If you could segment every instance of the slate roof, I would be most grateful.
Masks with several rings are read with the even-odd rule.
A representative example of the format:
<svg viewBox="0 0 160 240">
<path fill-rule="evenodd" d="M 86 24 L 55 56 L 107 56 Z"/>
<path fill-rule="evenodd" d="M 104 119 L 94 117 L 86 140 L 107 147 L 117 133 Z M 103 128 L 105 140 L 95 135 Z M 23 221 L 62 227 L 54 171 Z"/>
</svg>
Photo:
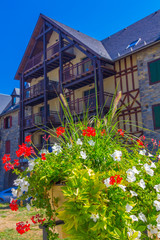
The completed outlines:
<svg viewBox="0 0 160 240">
<path fill-rule="evenodd" d="M 20 88 L 14 88 L 14 89 L 11 95 L 20 96 Z"/>
<path fill-rule="evenodd" d="M 11 95 L 6 95 L 0 94 L 0 102 L 2 102 L 1 99 L 1 95 L 3 96 L 7 96 L 8 98 L 8 102 L 7 100 L 5 106 L 4 104 L 2 105 L 3 107 L 2 111 L 0 111 L 0 116 L 7 114 L 18 109 L 19 107 L 19 100 L 20 100 L 18 96 L 17 99 L 17 103 L 13 105 L 12 102 L 12 95 L 14 95 L 19 96 L 20 94 L 20 89 L 18 88 L 14 88 L 14 89 Z"/>
<path fill-rule="evenodd" d="M 105 58 L 109 60 L 111 60 L 111 58 L 108 53 L 107 51 L 101 42 L 89 36 L 74 29 L 61 23 L 46 16 L 41 14 L 41 16 L 48 20 L 55 25 L 57 25 L 59 29 L 63 30 L 64 32 L 68 33 L 77 40 L 81 43 L 83 44 L 97 54 L 101 57 Z"/>
<path fill-rule="evenodd" d="M 0 94 L 0 115 L 2 112 L 9 103 L 11 100 L 11 96 L 10 95 Z"/>
<path fill-rule="evenodd" d="M 107 51 L 113 60 L 114 60 L 127 54 L 132 53 L 137 50 L 148 45 L 157 41 L 160 40 L 160 10 L 157 11 L 135 23 L 116 33 L 105 39 L 101 41 Z M 126 49 L 127 46 L 134 41 L 139 40 L 137 39 L 141 38 L 140 42 L 136 46 L 132 48 L 132 52 L 130 48 Z"/>
</svg>

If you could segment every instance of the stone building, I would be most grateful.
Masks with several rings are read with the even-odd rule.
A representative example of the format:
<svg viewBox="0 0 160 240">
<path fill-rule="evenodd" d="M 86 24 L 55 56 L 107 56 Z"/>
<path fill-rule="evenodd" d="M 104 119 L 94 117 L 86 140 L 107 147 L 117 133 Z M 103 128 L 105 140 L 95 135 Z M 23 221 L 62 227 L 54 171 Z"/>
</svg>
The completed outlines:
<svg viewBox="0 0 160 240">
<path fill-rule="evenodd" d="M 20 80 L 21 91 L 20 112 L 20 142 L 24 141 L 25 134 L 30 133 L 33 135 L 33 143 L 41 148 L 43 144 L 43 133 L 40 128 L 55 126 L 59 126 L 58 114 L 62 117 L 62 113 L 58 97 L 60 93 L 65 93 L 72 115 L 77 115 L 81 118 L 89 102 L 89 114 L 95 114 L 95 88 L 97 88 L 98 94 L 98 106 L 100 110 L 104 105 L 104 114 L 108 111 L 113 96 L 116 90 L 122 90 L 122 98 L 120 102 L 121 112 L 118 118 L 119 122 L 119 127 L 129 132 L 138 136 L 144 134 L 149 137 L 160 139 L 160 99 L 159 95 L 160 87 L 160 37 L 159 33 L 160 25 L 160 10 L 104 39 L 105 40 L 99 41 L 61 23 L 41 14 L 40 15 L 30 40 L 15 76 L 15 79 Z M 27 89 L 26 84 L 31 84 Z M 30 112 L 25 111 L 30 108 Z M 149 131 L 144 130 L 149 129 Z"/>
<path fill-rule="evenodd" d="M 19 105 L 20 93 L 20 89 L 16 88 L 15 88 L 12 93 L 8 98 L 8 102 L 5 107 L 2 111 L 0 115 L 0 159 L 2 159 L 3 155 L 6 154 L 10 154 L 12 161 L 17 158 L 15 152 L 17 150 L 19 141 Z M 7 188 L 12 186 L 13 185 L 13 181 L 16 177 L 12 172 L 12 171 L 5 172 L 2 162 L 1 160 L 0 162 L 0 191 Z"/>
</svg>

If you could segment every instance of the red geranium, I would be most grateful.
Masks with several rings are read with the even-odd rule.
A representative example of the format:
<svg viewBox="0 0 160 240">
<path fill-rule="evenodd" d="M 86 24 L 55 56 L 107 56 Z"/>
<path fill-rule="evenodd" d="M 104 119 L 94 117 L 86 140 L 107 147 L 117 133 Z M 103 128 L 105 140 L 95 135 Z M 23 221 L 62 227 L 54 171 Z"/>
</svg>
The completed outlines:
<svg viewBox="0 0 160 240">
<path fill-rule="evenodd" d="M 10 155 L 11 154 L 6 155 L 8 154 L 4 154 L 3 159 L 2 157 L 3 164 L 6 163 L 6 162 L 11 160 Z"/>
<path fill-rule="evenodd" d="M 42 223 L 46 220 L 45 218 L 41 219 L 40 220 L 40 215 L 38 214 L 36 215 L 31 217 L 31 219 L 34 224 L 39 223 L 43 224 Z"/>
<path fill-rule="evenodd" d="M 29 135 L 25 137 L 25 142 L 31 142 L 31 135 Z"/>
<path fill-rule="evenodd" d="M 17 200 L 12 199 L 12 200 L 9 206 L 10 206 L 11 210 L 13 211 L 17 211 L 18 209 Z"/>
<path fill-rule="evenodd" d="M 65 131 L 65 127 L 58 127 L 56 130 L 57 137 L 58 137 L 64 133 Z"/>
<path fill-rule="evenodd" d="M 14 165 L 13 165 L 9 162 L 7 163 L 5 163 L 4 167 L 5 171 L 10 171 L 8 170 L 14 169 Z"/>
<path fill-rule="evenodd" d="M 122 129 L 118 129 L 118 133 L 123 137 L 124 137 L 124 131 L 123 133 Z"/>
<path fill-rule="evenodd" d="M 20 164 L 18 159 L 14 159 L 14 167 L 15 165 L 19 166 Z"/>
<path fill-rule="evenodd" d="M 20 156 L 29 157 L 30 156 L 33 150 L 34 149 L 30 146 L 29 148 L 26 144 L 22 143 L 22 145 L 19 145 L 19 148 L 16 152 L 17 157 L 22 157 Z"/>
<path fill-rule="evenodd" d="M 45 155 L 47 154 L 43 153 L 42 152 L 41 157 L 42 160 L 46 160 L 46 159 Z"/>
<path fill-rule="evenodd" d="M 87 137 L 94 136 L 96 135 L 96 132 L 94 128 L 92 127 L 86 127 L 88 128 L 81 131 L 83 131 L 82 135 L 85 136 L 89 136 Z"/>
<path fill-rule="evenodd" d="M 112 185 L 114 185 L 115 181 L 116 183 L 115 176 L 111 176 L 110 178 L 110 182 L 108 182 Z"/>
<path fill-rule="evenodd" d="M 139 146 L 144 146 L 144 145 L 141 139 L 138 139 L 137 142 Z"/>
<path fill-rule="evenodd" d="M 18 233 L 22 234 L 30 230 L 30 223 L 29 225 L 27 221 L 26 224 L 23 222 L 19 222 L 17 223 L 16 224 L 16 229 L 18 232 Z"/>
<path fill-rule="evenodd" d="M 106 134 L 106 130 L 104 128 L 101 132 L 101 136 L 105 135 Z"/>
<path fill-rule="evenodd" d="M 114 175 L 116 176 L 111 176 L 110 179 L 110 183 L 109 181 L 110 185 L 114 185 L 115 183 L 120 184 L 123 178 L 121 177 L 119 176 L 121 175 Z"/>
</svg>

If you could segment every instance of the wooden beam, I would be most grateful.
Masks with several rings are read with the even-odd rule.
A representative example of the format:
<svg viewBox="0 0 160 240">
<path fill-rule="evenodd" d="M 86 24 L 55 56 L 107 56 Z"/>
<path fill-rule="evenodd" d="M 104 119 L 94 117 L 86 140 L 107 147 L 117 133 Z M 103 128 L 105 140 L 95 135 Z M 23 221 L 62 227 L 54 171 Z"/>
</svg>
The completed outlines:
<svg viewBox="0 0 160 240">
<path fill-rule="evenodd" d="M 47 75 L 47 68 L 46 61 L 47 57 L 46 50 L 46 41 L 45 26 L 45 21 L 43 24 L 43 34 L 44 32 L 43 37 L 43 54 L 44 58 L 43 62 L 44 76 L 44 124 L 46 127 L 47 123 L 47 113 L 48 115 L 47 108 L 47 102 L 48 98 L 47 87 L 48 84 L 46 83 L 48 82 Z"/>
<path fill-rule="evenodd" d="M 59 33 L 59 81 L 60 93 L 63 93 L 62 85 L 63 81 L 63 54 L 62 50 L 63 46 L 63 41 L 61 33 Z M 63 110 L 60 102 L 60 116 L 62 120 L 63 118 Z"/>
<path fill-rule="evenodd" d="M 98 77 L 99 91 L 99 105 L 101 109 L 104 107 L 104 91 L 103 80 L 103 76 L 101 68 L 100 60 L 97 61 L 98 65 Z"/>
<path fill-rule="evenodd" d="M 50 28 L 44 31 L 42 32 L 44 33 L 39 34 L 35 39 L 37 40 L 41 38 L 41 36 L 42 38 L 44 34 L 46 34 L 52 30 L 53 30 L 53 27 L 50 27 Z"/>
</svg>

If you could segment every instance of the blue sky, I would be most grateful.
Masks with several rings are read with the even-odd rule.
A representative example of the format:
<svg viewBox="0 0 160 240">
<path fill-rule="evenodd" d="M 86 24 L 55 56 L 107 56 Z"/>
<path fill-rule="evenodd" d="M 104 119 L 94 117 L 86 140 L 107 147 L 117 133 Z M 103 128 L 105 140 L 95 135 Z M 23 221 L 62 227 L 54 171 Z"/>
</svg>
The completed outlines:
<svg viewBox="0 0 160 240">
<path fill-rule="evenodd" d="M 80 0 L 82 1 L 70 0 L 66 1 L 62 0 L 13 0 L 7 0 L 3 1 L 0 1 L 0 60 L 0 93 L 7 94 L 11 94 L 14 87 L 19 87 L 19 81 L 14 80 L 14 77 L 23 55 L 40 13 L 42 13 L 52 18 L 78 30 L 95 38 L 101 40 L 152 13 L 160 8 L 160 1 L 156 0 L 152 1 L 148 0 L 136 0 L 132 1 L 122 0 L 116 0 L 112 1 L 108 0 Z"/>
</svg>

